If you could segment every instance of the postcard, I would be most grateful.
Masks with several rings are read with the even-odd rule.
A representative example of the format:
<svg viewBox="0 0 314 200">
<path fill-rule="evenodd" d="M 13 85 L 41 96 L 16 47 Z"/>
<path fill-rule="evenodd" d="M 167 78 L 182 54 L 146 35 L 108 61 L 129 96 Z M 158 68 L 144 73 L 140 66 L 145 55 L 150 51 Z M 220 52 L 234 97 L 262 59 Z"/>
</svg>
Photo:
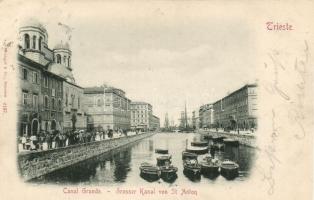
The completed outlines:
<svg viewBox="0 0 314 200">
<path fill-rule="evenodd" d="M 215 200 L 252 199 L 290 200 L 295 199 L 312 199 L 313 179 L 313 52 L 314 46 L 313 1 L 168 1 L 35 1 L 4 1 L 0 1 L 0 77 L 0 129 L 0 183 L 1 199 L 169 199 L 211 199 Z"/>
</svg>

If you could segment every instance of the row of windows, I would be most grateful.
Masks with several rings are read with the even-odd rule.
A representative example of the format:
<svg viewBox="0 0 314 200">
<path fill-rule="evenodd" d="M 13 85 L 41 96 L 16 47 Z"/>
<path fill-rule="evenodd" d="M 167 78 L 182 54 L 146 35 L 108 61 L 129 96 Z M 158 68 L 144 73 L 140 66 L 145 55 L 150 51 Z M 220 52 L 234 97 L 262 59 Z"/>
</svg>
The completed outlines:
<svg viewBox="0 0 314 200">
<path fill-rule="evenodd" d="M 31 43 L 29 34 L 24 34 L 24 48 L 29 49 L 31 48 Z M 32 38 L 32 49 L 37 49 L 37 37 L 34 35 Z M 41 51 L 42 47 L 42 42 L 43 38 L 40 36 L 38 40 L 38 50 Z"/>
<path fill-rule="evenodd" d="M 38 73 L 34 71 L 30 76 L 32 77 L 31 79 L 33 83 L 39 84 L 39 82 Z M 23 80 L 27 80 L 29 79 L 28 75 L 29 77 L 28 73 L 28 70 L 25 68 L 23 68 Z"/>
<path fill-rule="evenodd" d="M 23 68 L 22 71 L 23 80 L 25 80 L 27 81 L 31 79 L 32 82 L 38 84 L 40 83 L 40 80 L 38 72 L 32 71 L 25 68 Z M 58 89 L 59 92 L 63 91 L 62 90 L 62 86 L 61 82 L 57 81 L 53 80 L 55 79 L 50 79 L 50 86 Z M 44 87 L 48 88 L 49 86 L 49 78 L 46 76 L 43 77 Z"/>
<path fill-rule="evenodd" d="M 139 111 L 133 111 L 131 112 L 135 115 L 136 114 L 142 113 L 141 114 L 145 113 L 146 115 L 147 111 L 148 110 L 141 110 Z"/>
<path fill-rule="evenodd" d="M 65 104 L 66 106 L 71 105 L 73 108 L 75 104 L 75 95 L 73 94 L 71 94 L 71 101 L 69 105 L 69 96 L 67 92 L 65 96 L 66 97 L 65 100 Z M 81 106 L 80 97 L 78 97 L 77 100 L 78 109 L 80 109 Z"/>
<path fill-rule="evenodd" d="M 144 119 L 140 120 L 137 120 L 133 119 L 134 124 L 135 123 L 140 123 L 138 122 L 145 123 L 145 122 L 148 123 L 148 120 L 142 120 Z"/>
<path fill-rule="evenodd" d="M 146 109 L 147 107 L 147 105 L 132 105 L 132 109 Z"/>
<path fill-rule="evenodd" d="M 38 108 L 38 94 L 31 94 L 25 91 L 23 91 L 22 94 L 23 95 L 22 102 L 24 106 L 32 106 L 34 108 Z M 62 109 L 62 102 L 60 98 L 58 101 L 58 105 L 56 105 L 56 101 L 55 98 L 51 98 L 51 106 L 49 106 L 49 98 L 48 96 L 44 96 L 44 108 L 48 109 L 51 108 L 53 110 L 57 110 L 61 111 Z"/>
<path fill-rule="evenodd" d="M 63 58 L 63 59 L 62 61 L 62 56 L 60 54 L 56 54 L 55 58 L 55 62 L 57 62 L 59 64 L 63 64 L 67 66 L 70 66 L 71 62 L 71 58 L 70 56 L 68 57 L 64 55 Z"/>
<path fill-rule="evenodd" d="M 143 117 L 147 118 L 147 115 L 132 115 L 132 117 L 136 118 L 134 117 L 141 118 L 139 117 L 143 118 L 145 118 Z"/>
<path fill-rule="evenodd" d="M 22 102 L 24 106 L 32 106 L 34 108 L 38 108 L 38 94 L 32 94 L 34 95 L 27 93 L 29 92 L 23 92 L 23 97 Z"/>
</svg>

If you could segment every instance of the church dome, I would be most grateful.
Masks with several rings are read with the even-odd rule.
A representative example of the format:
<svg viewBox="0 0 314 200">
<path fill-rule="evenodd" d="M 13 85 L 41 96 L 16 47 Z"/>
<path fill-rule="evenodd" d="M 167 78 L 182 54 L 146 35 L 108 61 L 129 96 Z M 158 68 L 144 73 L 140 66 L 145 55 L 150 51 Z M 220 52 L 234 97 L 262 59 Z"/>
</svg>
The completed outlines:
<svg viewBox="0 0 314 200">
<path fill-rule="evenodd" d="M 49 65 L 48 70 L 53 73 L 66 79 L 67 81 L 71 83 L 75 83 L 75 80 L 73 75 L 71 71 L 72 70 L 70 70 L 63 65 L 61 64 L 55 63 L 53 63 Z"/>
<path fill-rule="evenodd" d="M 56 45 L 55 45 L 54 49 L 65 49 L 70 50 L 70 47 L 68 43 L 66 42 L 64 43 L 62 42 L 60 43 Z"/>
<path fill-rule="evenodd" d="M 40 29 L 43 32 L 47 34 L 47 31 L 44 25 L 37 20 L 38 19 L 33 18 L 29 18 L 25 20 L 21 23 L 21 28 L 27 27 L 31 27 Z"/>
</svg>

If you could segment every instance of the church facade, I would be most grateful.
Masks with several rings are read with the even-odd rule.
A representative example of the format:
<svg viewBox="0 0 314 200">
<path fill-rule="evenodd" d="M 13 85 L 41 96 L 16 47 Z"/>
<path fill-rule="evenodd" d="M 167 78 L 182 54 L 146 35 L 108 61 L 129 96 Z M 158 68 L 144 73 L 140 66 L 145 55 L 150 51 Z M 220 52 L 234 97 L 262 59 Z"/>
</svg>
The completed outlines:
<svg viewBox="0 0 314 200">
<path fill-rule="evenodd" d="M 48 33 L 44 26 L 36 20 L 31 19 L 25 22 L 19 29 L 18 63 L 20 88 L 18 94 L 18 125 L 19 135 L 27 134 L 28 135 L 37 135 L 44 131 L 51 132 L 57 130 L 62 131 L 66 128 L 72 127 L 86 127 L 86 117 L 80 106 L 83 93 L 83 89 L 76 84 L 72 73 L 71 62 L 71 52 L 68 44 L 58 44 L 52 50 L 48 46 Z M 66 104 L 67 96 L 69 96 L 71 103 Z"/>
</svg>

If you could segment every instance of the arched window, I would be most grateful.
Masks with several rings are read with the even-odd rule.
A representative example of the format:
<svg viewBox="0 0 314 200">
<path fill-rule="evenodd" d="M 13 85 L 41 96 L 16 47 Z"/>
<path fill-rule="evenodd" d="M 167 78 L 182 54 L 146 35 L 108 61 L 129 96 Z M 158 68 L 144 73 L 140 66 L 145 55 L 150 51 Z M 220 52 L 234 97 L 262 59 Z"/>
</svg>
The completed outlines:
<svg viewBox="0 0 314 200">
<path fill-rule="evenodd" d="M 74 105 L 75 99 L 75 95 L 73 95 L 75 94 L 71 95 L 71 104 L 73 108 L 75 104 Z"/>
<path fill-rule="evenodd" d="M 30 47 L 30 38 L 28 34 L 25 34 L 24 37 L 24 44 L 26 49 L 29 49 Z"/>
<path fill-rule="evenodd" d="M 58 54 L 56 56 L 57 63 L 61 64 L 61 56 L 62 55 Z"/>
<path fill-rule="evenodd" d="M 62 106 L 61 99 L 58 100 L 58 106 L 60 112 L 62 110 Z"/>
<path fill-rule="evenodd" d="M 68 60 L 68 67 L 72 66 L 71 65 L 71 57 L 69 55 Z"/>
<path fill-rule="evenodd" d="M 32 47 L 34 49 L 36 49 L 36 36 L 33 36 Z"/>
<path fill-rule="evenodd" d="M 38 47 L 41 52 L 42 41 L 42 37 L 41 36 L 39 37 L 38 46 Z"/>
<path fill-rule="evenodd" d="M 52 110 L 55 110 L 55 99 L 53 97 L 51 102 L 52 106 Z"/>
<path fill-rule="evenodd" d="M 48 97 L 46 95 L 44 98 L 44 104 L 45 108 L 48 108 L 49 103 L 48 105 L 49 101 L 48 103 Z"/>
<path fill-rule="evenodd" d="M 66 64 L 67 59 L 65 55 L 63 58 L 63 62 L 66 66 Z"/>
<path fill-rule="evenodd" d="M 99 98 L 97 101 L 97 106 L 99 106 L 100 108 L 101 104 L 101 100 Z"/>
<path fill-rule="evenodd" d="M 65 103 L 67 107 L 68 105 L 68 93 L 66 93 L 66 98 Z"/>
</svg>

